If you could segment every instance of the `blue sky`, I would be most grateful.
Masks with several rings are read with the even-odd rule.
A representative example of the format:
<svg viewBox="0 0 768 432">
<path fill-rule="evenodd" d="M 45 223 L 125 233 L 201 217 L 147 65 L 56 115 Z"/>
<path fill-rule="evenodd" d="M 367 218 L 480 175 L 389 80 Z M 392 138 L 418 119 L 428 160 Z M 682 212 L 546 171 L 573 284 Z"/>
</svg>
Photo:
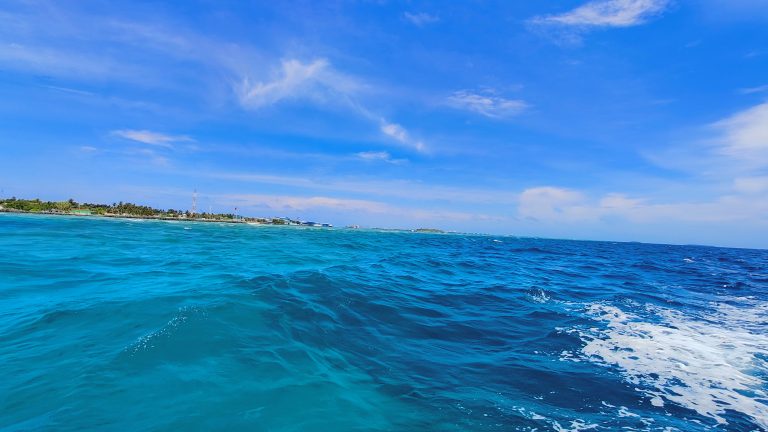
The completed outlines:
<svg viewBox="0 0 768 432">
<path fill-rule="evenodd" d="M 220 1 L 5 1 L 0 4 L 0 180 L 1 195 L 104 202 L 132 201 L 164 208 L 189 209 L 193 190 L 199 190 L 199 208 L 261 216 L 279 216 L 379 227 L 435 227 L 462 231 L 551 237 L 768 247 L 768 0 L 661 0 L 401 2 L 389 1 L 292 2 Z"/>
</svg>

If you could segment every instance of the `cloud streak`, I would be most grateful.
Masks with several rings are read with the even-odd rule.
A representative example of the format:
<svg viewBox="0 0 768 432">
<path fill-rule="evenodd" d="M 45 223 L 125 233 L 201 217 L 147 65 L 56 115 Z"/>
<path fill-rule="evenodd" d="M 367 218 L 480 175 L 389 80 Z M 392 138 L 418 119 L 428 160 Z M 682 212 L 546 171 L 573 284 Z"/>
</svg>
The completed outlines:
<svg viewBox="0 0 768 432">
<path fill-rule="evenodd" d="M 704 181 L 719 184 L 720 188 L 727 188 L 737 178 L 764 175 L 768 169 L 768 101 L 741 110 L 719 120 L 701 127 L 699 132 L 703 137 L 688 142 L 670 146 L 645 154 L 648 160 L 657 166 L 688 173 L 700 182 Z"/>
<path fill-rule="evenodd" d="M 108 78 L 115 81 L 133 80 L 135 76 L 141 76 L 143 71 L 138 70 L 135 65 L 125 64 L 108 57 L 101 57 L 75 51 L 48 47 L 35 44 L 0 43 L 0 65 L 11 70 L 48 74 L 53 74 L 67 78 L 90 79 L 101 79 Z"/>
<path fill-rule="evenodd" d="M 258 109 L 288 101 L 309 101 L 321 106 L 328 105 L 343 105 L 367 120 L 378 121 L 380 132 L 394 142 L 419 152 L 427 151 L 425 142 L 413 138 L 404 127 L 375 114 L 358 101 L 358 95 L 364 86 L 356 79 L 335 70 L 327 59 L 317 59 L 310 62 L 303 62 L 296 59 L 283 60 L 271 80 L 254 82 L 246 76 L 237 86 L 236 93 L 243 107 L 250 109 Z"/>
<path fill-rule="evenodd" d="M 225 195 L 226 199 L 236 202 L 241 206 L 264 207 L 276 211 L 304 211 L 319 208 L 327 208 L 342 211 L 360 211 L 370 213 L 384 213 L 391 210 L 389 206 L 383 203 L 368 200 L 344 199 L 321 196 L 302 197 L 297 196 L 260 195 L 248 194 Z"/>
<path fill-rule="evenodd" d="M 174 143 L 189 142 L 195 141 L 187 135 L 171 135 L 145 130 L 139 130 L 125 129 L 112 131 L 111 134 L 128 140 L 150 145 L 167 148 L 174 148 Z"/>
<path fill-rule="evenodd" d="M 447 221 L 500 220 L 501 218 L 482 214 L 438 209 L 413 208 L 397 206 L 377 201 L 340 198 L 324 196 L 295 196 L 244 194 L 231 194 L 216 197 L 218 200 L 230 205 L 236 205 L 241 208 L 245 207 L 264 208 L 277 212 L 305 212 L 320 209 L 342 212 L 363 213 L 391 216 L 402 218 L 399 222 L 406 223 L 410 221 Z"/>
<path fill-rule="evenodd" d="M 665 203 L 642 198 L 635 198 L 619 193 L 611 193 L 595 198 L 591 198 L 581 191 L 571 189 L 554 187 L 539 187 L 527 189 L 520 194 L 517 213 L 522 218 L 536 222 L 553 223 L 579 223 L 600 222 L 606 218 L 620 218 L 625 221 L 636 223 L 694 222 L 701 223 L 716 223 L 746 221 L 768 223 L 768 195 L 763 195 L 763 199 L 755 199 L 757 194 L 764 193 L 767 185 L 763 177 L 743 182 L 742 187 L 747 188 L 749 193 L 738 193 L 726 194 L 709 200 Z"/>
<path fill-rule="evenodd" d="M 365 196 L 393 197 L 401 200 L 422 201 L 442 201 L 450 204 L 461 203 L 467 203 L 489 205 L 497 204 L 510 205 L 517 201 L 516 193 L 505 190 L 494 190 L 423 183 L 418 181 L 393 179 L 389 180 L 374 180 L 363 178 L 314 178 L 303 176 L 290 176 L 254 173 L 218 172 L 177 172 L 177 174 L 236 182 L 278 185 L 299 188 L 307 190 L 342 192 L 348 194 L 357 194 Z"/>
<path fill-rule="evenodd" d="M 401 125 L 394 123 L 390 123 L 383 119 L 380 128 L 381 132 L 385 135 L 391 138 L 397 142 L 407 147 L 409 147 L 419 152 L 427 152 L 427 147 L 423 141 L 413 138 Z"/>
<path fill-rule="evenodd" d="M 562 14 L 535 17 L 531 21 L 536 24 L 579 27 L 584 28 L 615 27 L 628 27 L 643 24 L 653 17 L 657 16 L 665 11 L 669 5 L 669 0 L 594 0 Z"/>
<path fill-rule="evenodd" d="M 321 58 L 306 63 L 296 59 L 286 59 L 282 61 L 280 67 L 274 72 L 271 80 L 254 82 L 250 77 L 244 77 L 236 89 L 236 93 L 242 105 L 247 108 L 255 109 L 290 100 L 309 99 L 319 102 L 338 102 L 333 96 L 340 96 L 344 99 L 355 94 L 360 90 L 361 86 L 355 79 L 340 73 L 333 69 L 327 59 Z"/>
<path fill-rule="evenodd" d="M 430 24 L 435 23 L 440 21 L 440 17 L 426 13 L 414 13 L 406 12 L 402 15 L 406 20 L 415 25 L 421 27 Z"/>
<path fill-rule="evenodd" d="M 713 141 L 720 153 L 734 159 L 742 161 L 747 166 L 754 168 L 768 168 L 768 102 L 743 110 L 712 125 L 721 134 Z"/>
<path fill-rule="evenodd" d="M 369 151 L 367 152 L 360 152 L 355 155 L 359 158 L 364 161 L 371 162 L 375 161 L 384 162 L 392 164 L 401 164 L 407 162 L 405 159 L 394 159 L 388 152 L 382 151 Z"/>
<path fill-rule="evenodd" d="M 199 89 L 209 89 L 215 94 L 209 97 L 219 98 L 221 92 L 247 110 L 257 110 L 289 103 L 311 104 L 321 108 L 346 109 L 365 120 L 391 143 L 421 151 L 426 147 L 421 140 L 401 139 L 402 134 L 389 135 L 381 129 L 381 123 L 394 124 L 371 108 L 372 102 L 365 96 L 373 89 L 358 77 L 339 71 L 327 58 L 319 57 L 306 59 L 291 57 L 276 60 L 259 47 L 238 43 L 230 43 L 174 23 L 155 20 L 133 20 L 122 16 L 99 15 L 72 8 L 63 8 L 54 3 L 48 3 L 45 8 L 30 7 L 10 17 L 29 28 L 13 36 L 13 43 L 0 43 L 0 66 L 15 71 L 42 73 L 62 79 L 92 82 L 114 81 L 181 92 L 192 91 L 197 98 Z M 44 26 L 52 38 L 47 41 L 31 36 L 29 29 Z M 181 85 L 178 76 L 194 77 L 193 85 Z M 185 68 L 167 67 L 169 60 L 184 62 Z M 147 144 L 168 146 L 168 142 L 138 140 Z M 95 43 L 109 45 L 109 50 L 92 49 Z M 430 22 L 430 16 L 415 14 L 416 19 Z M 195 74 L 188 74 L 187 66 L 195 68 Z M 85 22 L 90 31 L 83 31 Z"/>
<path fill-rule="evenodd" d="M 477 93 L 466 90 L 462 90 L 456 92 L 448 98 L 448 105 L 454 108 L 470 111 L 490 118 L 497 119 L 512 117 L 520 114 L 530 106 L 525 101 L 518 99 L 507 99 L 490 93 L 484 94 Z"/>
<path fill-rule="evenodd" d="M 762 85 L 760 86 L 752 87 L 739 89 L 738 93 L 743 94 L 755 94 L 759 93 L 768 92 L 768 85 Z"/>
</svg>

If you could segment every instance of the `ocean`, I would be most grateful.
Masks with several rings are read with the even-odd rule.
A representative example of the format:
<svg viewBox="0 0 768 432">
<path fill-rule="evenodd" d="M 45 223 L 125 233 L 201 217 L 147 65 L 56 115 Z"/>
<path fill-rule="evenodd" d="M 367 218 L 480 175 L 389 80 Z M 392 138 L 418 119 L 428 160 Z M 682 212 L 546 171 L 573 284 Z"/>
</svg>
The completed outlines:
<svg viewBox="0 0 768 432">
<path fill-rule="evenodd" d="M 0 431 L 185 431 L 192 430 L 263 431 L 768 431 L 768 251 L 711 247 L 576 241 L 477 235 L 393 232 L 31 215 L 0 214 Z"/>
</svg>

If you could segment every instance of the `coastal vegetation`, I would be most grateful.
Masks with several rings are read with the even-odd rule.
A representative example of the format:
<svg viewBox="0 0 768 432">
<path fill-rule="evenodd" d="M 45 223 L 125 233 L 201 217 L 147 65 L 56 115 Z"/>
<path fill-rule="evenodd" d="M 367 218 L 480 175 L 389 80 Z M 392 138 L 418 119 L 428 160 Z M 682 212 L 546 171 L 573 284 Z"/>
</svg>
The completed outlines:
<svg viewBox="0 0 768 432">
<path fill-rule="evenodd" d="M 87 215 L 114 217 L 128 217 L 152 219 L 177 219 L 203 221 L 234 222 L 245 222 L 280 225 L 289 223 L 285 220 L 278 218 L 262 218 L 244 217 L 229 213 L 193 213 L 189 211 L 170 209 L 156 209 L 149 206 L 123 202 L 109 204 L 79 203 L 71 199 L 64 201 L 43 201 L 39 199 L 18 199 L 13 197 L 8 199 L 0 199 L 0 211 L 5 211 L 52 214 Z"/>
<path fill-rule="evenodd" d="M 445 233 L 445 231 L 439 229 L 431 228 L 418 228 L 413 230 L 413 232 L 422 233 Z"/>
</svg>

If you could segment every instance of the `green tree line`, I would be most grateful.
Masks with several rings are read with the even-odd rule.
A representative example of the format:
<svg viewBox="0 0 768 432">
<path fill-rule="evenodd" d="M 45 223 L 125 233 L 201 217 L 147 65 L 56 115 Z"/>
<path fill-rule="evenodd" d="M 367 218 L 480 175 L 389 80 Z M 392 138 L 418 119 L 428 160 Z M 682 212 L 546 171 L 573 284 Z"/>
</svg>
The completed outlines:
<svg viewBox="0 0 768 432">
<path fill-rule="evenodd" d="M 5 209 L 39 213 L 69 213 L 79 211 L 86 211 L 98 215 L 125 215 L 143 217 L 155 217 L 188 218 L 212 220 L 234 220 L 236 216 L 230 213 L 208 213 L 204 212 L 193 214 L 189 211 L 170 209 L 166 210 L 153 208 L 148 206 L 124 202 L 120 202 L 109 204 L 79 203 L 71 199 L 64 201 L 43 201 L 39 199 L 18 199 L 14 197 L 7 199 L 0 199 L 0 205 Z M 267 223 L 285 223 L 280 219 L 274 219 L 270 220 L 261 218 L 237 217 L 244 221 Z"/>
</svg>

